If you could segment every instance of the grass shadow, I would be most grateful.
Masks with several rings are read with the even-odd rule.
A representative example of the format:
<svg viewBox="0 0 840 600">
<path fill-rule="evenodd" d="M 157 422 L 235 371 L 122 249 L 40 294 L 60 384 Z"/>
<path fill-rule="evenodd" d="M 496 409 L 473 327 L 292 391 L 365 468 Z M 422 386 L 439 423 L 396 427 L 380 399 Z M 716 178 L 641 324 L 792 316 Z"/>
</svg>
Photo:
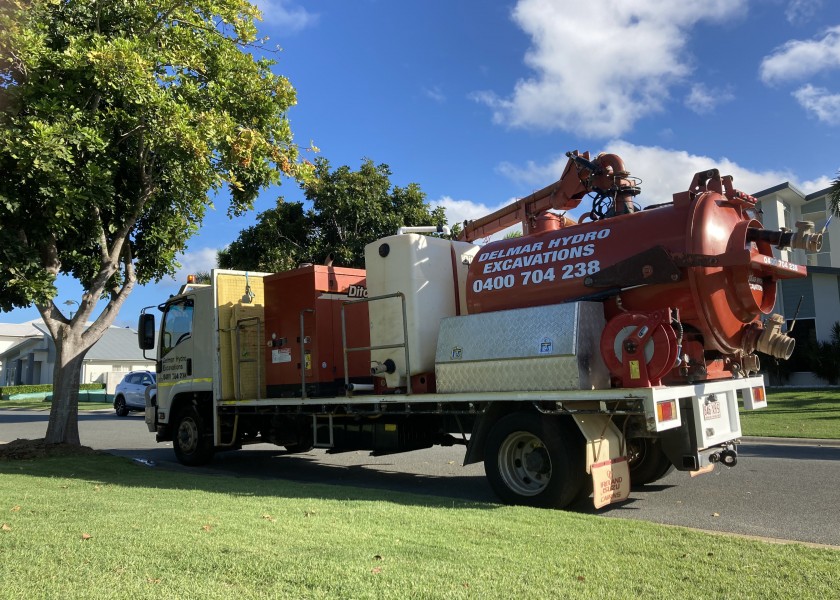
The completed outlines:
<svg viewBox="0 0 840 600">
<path fill-rule="evenodd" d="M 364 465 L 344 467 L 319 463 L 300 455 L 281 457 L 273 453 L 257 462 L 275 461 L 275 469 L 282 457 L 284 473 L 277 475 L 272 467 L 260 475 L 249 469 L 235 474 L 216 465 L 202 468 L 173 468 L 163 462 L 150 467 L 122 453 L 120 457 L 103 451 L 91 456 L 75 456 L 40 458 L 29 460 L 0 460 L 0 474 L 8 473 L 35 477 L 76 479 L 98 485 L 111 485 L 129 488 L 138 487 L 162 490 L 191 490 L 228 495 L 273 498 L 313 498 L 343 501 L 384 501 L 402 505 L 493 510 L 501 505 L 491 502 L 492 495 L 487 484 L 477 477 L 437 477 L 398 472 L 366 470 Z M 255 460 L 252 452 L 234 461 L 243 464 Z M 449 490 L 448 494 L 435 494 L 445 488 Z M 407 485 L 412 492 L 398 489 Z M 474 493 L 469 490 L 486 486 Z M 149 452 L 145 451 L 143 457 L 148 458 Z M 427 487 L 433 491 L 419 491 Z"/>
</svg>

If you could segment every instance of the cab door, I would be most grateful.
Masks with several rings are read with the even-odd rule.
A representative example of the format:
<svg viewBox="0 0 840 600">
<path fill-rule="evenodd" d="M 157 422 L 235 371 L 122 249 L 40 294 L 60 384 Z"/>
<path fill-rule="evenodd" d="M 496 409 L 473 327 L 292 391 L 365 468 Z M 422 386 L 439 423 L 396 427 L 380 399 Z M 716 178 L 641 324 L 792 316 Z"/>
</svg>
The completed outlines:
<svg viewBox="0 0 840 600">
<path fill-rule="evenodd" d="M 172 399 L 179 393 L 192 391 L 194 346 L 193 337 L 193 322 L 194 300 L 191 296 L 178 298 L 165 306 L 160 338 L 160 371 L 157 377 L 157 399 L 159 411 L 164 411 L 165 419 L 169 420 L 169 406 Z"/>
</svg>

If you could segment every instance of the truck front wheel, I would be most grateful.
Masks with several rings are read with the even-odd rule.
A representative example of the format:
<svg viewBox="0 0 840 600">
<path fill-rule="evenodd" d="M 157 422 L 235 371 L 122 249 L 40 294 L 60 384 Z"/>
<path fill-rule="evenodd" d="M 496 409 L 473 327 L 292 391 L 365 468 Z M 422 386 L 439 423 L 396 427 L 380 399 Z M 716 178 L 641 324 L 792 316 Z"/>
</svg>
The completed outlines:
<svg viewBox="0 0 840 600">
<path fill-rule="evenodd" d="M 532 413 L 519 412 L 507 416 L 499 420 L 489 432 L 485 454 L 485 470 L 489 483 L 499 497 L 506 503 L 541 507 L 564 508 L 576 500 L 582 489 L 585 470 L 583 446 L 576 431 L 568 424 L 559 419 Z"/>
<path fill-rule="evenodd" d="M 209 434 L 209 429 L 206 419 L 202 417 L 195 407 L 189 406 L 178 413 L 174 423 L 173 448 L 177 458 L 183 465 L 196 466 L 207 464 L 212 458 L 214 453 L 212 438 Z"/>
</svg>

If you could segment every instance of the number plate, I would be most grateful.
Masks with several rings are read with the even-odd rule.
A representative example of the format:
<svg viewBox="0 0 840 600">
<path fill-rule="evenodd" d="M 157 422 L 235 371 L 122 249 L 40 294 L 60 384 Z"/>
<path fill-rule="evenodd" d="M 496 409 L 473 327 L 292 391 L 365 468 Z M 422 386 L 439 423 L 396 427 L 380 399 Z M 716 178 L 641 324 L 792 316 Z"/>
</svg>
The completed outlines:
<svg viewBox="0 0 840 600">
<path fill-rule="evenodd" d="M 711 398 L 704 403 L 703 408 L 703 417 L 704 421 L 719 419 L 721 416 L 721 402 L 715 398 Z"/>
</svg>

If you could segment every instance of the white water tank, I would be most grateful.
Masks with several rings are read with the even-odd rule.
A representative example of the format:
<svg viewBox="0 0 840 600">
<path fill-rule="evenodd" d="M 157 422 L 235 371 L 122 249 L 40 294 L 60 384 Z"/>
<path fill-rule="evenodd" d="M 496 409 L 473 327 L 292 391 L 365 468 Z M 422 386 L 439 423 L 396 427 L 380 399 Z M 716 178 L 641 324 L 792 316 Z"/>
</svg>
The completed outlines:
<svg viewBox="0 0 840 600">
<path fill-rule="evenodd" d="M 480 247 L 473 244 L 411 233 L 383 238 L 366 246 L 365 253 L 368 295 L 370 299 L 400 292 L 405 296 L 407 343 L 411 375 L 434 374 L 437 339 L 441 319 L 466 313 L 466 298 L 465 289 L 468 266 Z M 398 297 L 370 301 L 369 307 L 371 347 L 404 344 L 402 305 Z M 388 387 L 406 386 L 406 363 L 404 347 L 371 350 L 372 366 L 385 365 L 391 360 L 395 368 L 392 373 L 382 372 Z"/>
</svg>

